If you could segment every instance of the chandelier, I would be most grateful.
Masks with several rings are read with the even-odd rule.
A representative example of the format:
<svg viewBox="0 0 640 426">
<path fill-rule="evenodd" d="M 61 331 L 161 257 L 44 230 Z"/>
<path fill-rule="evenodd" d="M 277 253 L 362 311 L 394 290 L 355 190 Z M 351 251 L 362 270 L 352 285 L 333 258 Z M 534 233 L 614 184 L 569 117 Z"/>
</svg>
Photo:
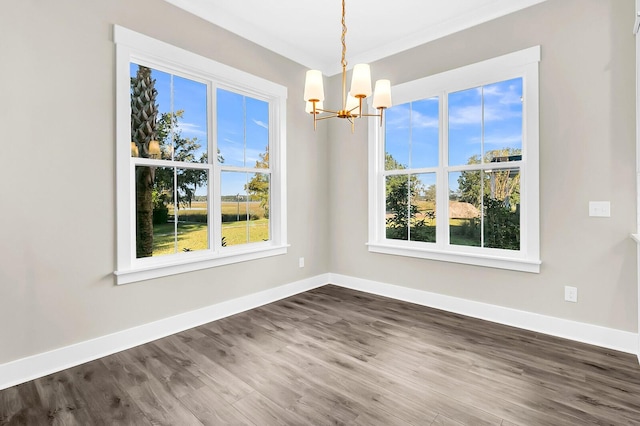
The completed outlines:
<svg viewBox="0 0 640 426">
<path fill-rule="evenodd" d="M 372 106 L 380 112 L 376 114 L 366 114 L 362 112 L 362 106 L 363 100 L 372 94 L 370 68 L 368 64 L 358 64 L 353 68 L 350 92 L 346 92 L 347 69 L 346 52 L 346 43 L 345 39 L 347 30 L 345 18 L 345 0 L 342 0 L 342 34 L 341 38 L 342 46 L 342 109 L 338 110 L 323 109 L 324 93 L 322 71 L 316 70 L 309 70 L 306 74 L 304 93 L 304 99 L 306 103 L 305 111 L 313 115 L 314 131 L 317 127 L 317 121 L 336 117 L 346 119 L 350 122 L 353 130 L 354 124 L 353 119 L 365 116 L 370 117 L 380 117 L 380 124 L 382 126 L 384 110 L 392 105 L 391 101 L 390 80 L 376 80 Z"/>
</svg>

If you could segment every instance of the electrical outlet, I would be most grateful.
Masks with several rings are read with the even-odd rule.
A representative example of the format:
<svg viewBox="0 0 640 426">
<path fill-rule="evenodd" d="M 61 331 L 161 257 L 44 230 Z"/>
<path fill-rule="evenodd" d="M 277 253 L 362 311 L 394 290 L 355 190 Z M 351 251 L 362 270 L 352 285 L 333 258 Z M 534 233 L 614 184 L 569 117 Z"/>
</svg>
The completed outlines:
<svg viewBox="0 0 640 426">
<path fill-rule="evenodd" d="M 565 295 L 564 300 L 570 302 L 577 303 L 578 291 L 579 290 L 575 287 L 569 286 L 565 286 Z"/>
<path fill-rule="evenodd" d="M 304 257 L 300 257 L 299 260 L 299 267 L 302 268 L 305 266 L 305 261 Z"/>
</svg>

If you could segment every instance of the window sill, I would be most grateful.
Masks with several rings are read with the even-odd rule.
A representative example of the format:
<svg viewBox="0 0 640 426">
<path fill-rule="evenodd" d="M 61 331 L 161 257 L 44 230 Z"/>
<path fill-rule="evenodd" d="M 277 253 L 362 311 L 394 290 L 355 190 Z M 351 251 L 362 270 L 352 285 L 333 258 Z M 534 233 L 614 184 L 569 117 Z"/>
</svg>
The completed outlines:
<svg viewBox="0 0 640 426">
<path fill-rule="evenodd" d="M 441 250 L 407 247 L 401 247 L 393 245 L 378 243 L 367 243 L 369 252 L 434 260 L 473 265 L 494 268 L 533 273 L 540 273 L 540 260 L 508 258 L 490 255 L 485 255 L 445 251 Z"/>
<path fill-rule="evenodd" d="M 231 251 L 219 254 L 214 257 L 201 257 L 173 263 L 169 263 L 140 268 L 134 268 L 116 271 L 114 273 L 117 285 L 125 284 L 162 277 L 210 268 L 254 260 L 274 256 L 286 254 L 288 245 L 283 245 L 266 248 L 239 251 Z"/>
</svg>

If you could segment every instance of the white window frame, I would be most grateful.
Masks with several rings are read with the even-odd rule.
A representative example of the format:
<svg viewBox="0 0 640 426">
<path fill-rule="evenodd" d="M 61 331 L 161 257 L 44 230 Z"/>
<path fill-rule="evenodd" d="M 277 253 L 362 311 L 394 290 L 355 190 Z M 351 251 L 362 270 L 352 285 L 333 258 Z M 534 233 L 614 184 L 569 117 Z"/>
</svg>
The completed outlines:
<svg viewBox="0 0 640 426">
<path fill-rule="evenodd" d="M 287 252 L 286 203 L 286 110 L 287 88 L 280 85 L 114 24 L 114 41 L 116 45 L 116 144 L 117 264 L 115 273 L 117 285 L 284 254 Z M 221 246 L 220 174 L 223 167 L 217 160 L 217 155 L 209 155 L 209 164 L 171 162 L 151 159 L 132 159 L 130 152 L 130 121 L 131 117 L 130 94 L 130 66 L 132 62 L 206 83 L 208 87 L 208 153 L 217 153 L 215 106 L 216 87 L 218 87 L 269 102 L 269 168 L 259 170 L 270 174 L 270 240 L 225 247 Z M 207 169 L 209 174 L 208 195 L 208 213 L 209 249 L 140 259 L 136 258 L 135 182 L 134 173 L 135 164 L 162 166 L 174 166 Z"/>
<path fill-rule="evenodd" d="M 439 166 L 429 170 L 436 173 L 436 233 L 436 242 L 432 243 L 387 239 L 385 231 L 385 184 L 384 165 L 385 151 L 384 140 L 385 128 L 372 120 L 369 125 L 369 225 L 368 248 L 370 252 L 437 260 L 535 273 L 540 273 L 539 234 L 539 75 L 540 45 L 445 72 L 398 85 L 392 87 L 393 99 L 395 105 L 439 96 Z M 520 77 L 523 79 L 523 140 L 522 149 L 523 157 L 521 161 L 499 164 L 505 167 L 513 165 L 520 167 L 521 204 L 520 209 L 520 251 L 453 245 L 449 243 L 448 198 L 448 172 L 463 170 L 465 166 L 457 167 L 447 166 L 447 153 L 448 94 L 459 91 Z M 487 165 L 473 165 L 474 169 L 497 168 Z M 444 225 L 442 218 L 447 218 Z"/>
</svg>

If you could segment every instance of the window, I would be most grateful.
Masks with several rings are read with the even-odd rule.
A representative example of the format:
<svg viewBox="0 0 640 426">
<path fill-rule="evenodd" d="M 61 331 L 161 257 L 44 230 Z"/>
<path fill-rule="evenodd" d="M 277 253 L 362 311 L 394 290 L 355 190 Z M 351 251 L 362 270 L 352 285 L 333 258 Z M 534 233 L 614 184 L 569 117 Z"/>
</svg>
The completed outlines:
<svg viewBox="0 0 640 426">
<path fill-rule="evenodd" d="M 116 26 L 114 31 L 117 50 L 117 232 L 118 262 L 116 276 L 120 284 L 286 253 L 286 234 L 284 170 L 286 88 L 126 29 Z"/>
<path fill-rule="evenodd" d="M 369 250 L 375 252 L 447 261 L 539 273 L 538 150 L 538 65 L 541 48 L 535 47 L 393 87 L 394 106 L 387 110 L 383 126 L 370 125 L 370 191 Z"/>
</svg>

